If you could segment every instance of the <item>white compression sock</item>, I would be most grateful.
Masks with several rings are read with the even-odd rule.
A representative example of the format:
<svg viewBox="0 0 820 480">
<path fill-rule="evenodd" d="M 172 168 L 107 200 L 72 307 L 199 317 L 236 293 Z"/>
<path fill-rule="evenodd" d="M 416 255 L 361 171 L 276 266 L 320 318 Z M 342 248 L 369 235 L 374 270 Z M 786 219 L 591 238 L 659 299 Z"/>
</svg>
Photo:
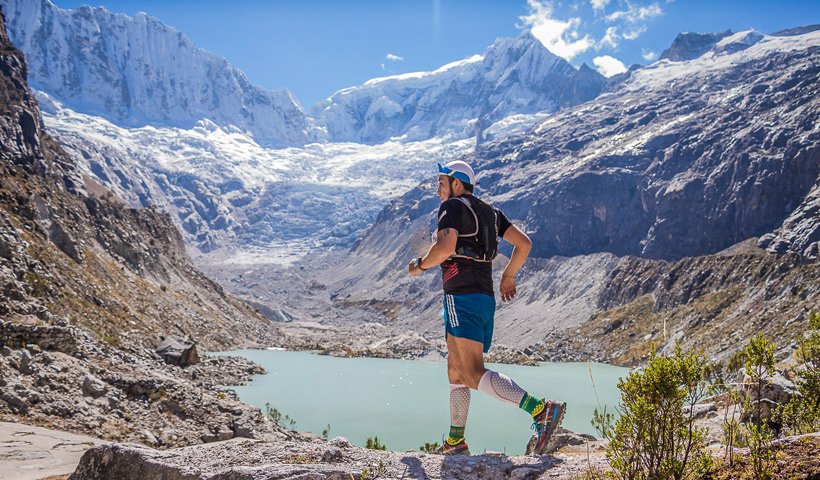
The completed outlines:
<svg viewBox="0 0 820 480">
<path fill-rule="evenodd" d="M 495 371 L 487 370 L 481 378 L 478 386 L 478 390 L 488 394 L 493 397 L 505 402 L 518 406 L 526 392 L 508 377 Z"/>
<path fill-rule="evenodd" d="M 459 427 L 464 427 L 466 424 L 470 402 L 470 388 L 465 385 L 459 384 L 450 384 L 450 422 L 452 426 Z"/>
</svg>

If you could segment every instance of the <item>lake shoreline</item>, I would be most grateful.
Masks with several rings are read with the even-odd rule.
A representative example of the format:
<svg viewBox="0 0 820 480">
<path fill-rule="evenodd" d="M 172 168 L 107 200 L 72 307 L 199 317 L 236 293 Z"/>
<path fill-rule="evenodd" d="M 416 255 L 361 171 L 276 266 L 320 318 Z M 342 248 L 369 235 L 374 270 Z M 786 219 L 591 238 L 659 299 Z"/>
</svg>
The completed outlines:
<svg viewBox="0 0 820 480">
<path fill-rule="evenodd" d="M 442 333 L 441 338 L 432 340 L 416 332 L 400 330 L 392 326 L 379 323 L 372 323 L 344 326 L 323 324 L 315 322 L 296 321 L 276 324 L 283 337 L 279 344 L 270 346 L 284 348 L 290 351 L 317 351 L 330 356 L 350 358 L 389 358 L 410 360 L 419 359 L 446 359 L 446 344 Z M 566 333 L 554 332 L 542 341 L 524 348 L 515 348 L 499 343 L 494 343 L 484 360 L 489 363 L 536 366 L 539 362 L 591 362 L 611 364 L 596 348 L 581 349 L 569 348 L 569 342 L 565 341 Z M 612 364 L 619 367 L 627 366 Z"/>
</svg>

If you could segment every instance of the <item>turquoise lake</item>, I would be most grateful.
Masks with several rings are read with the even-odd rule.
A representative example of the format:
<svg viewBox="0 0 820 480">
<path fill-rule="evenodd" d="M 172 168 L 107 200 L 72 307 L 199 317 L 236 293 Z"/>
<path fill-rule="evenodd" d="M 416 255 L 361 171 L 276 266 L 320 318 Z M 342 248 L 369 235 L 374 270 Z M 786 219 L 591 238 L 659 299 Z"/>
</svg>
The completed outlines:
<svg viewBox="0 0 820 480">
<path fill-rule="evenodd" d="M 264 409 L 266 402 L 294 420 L 296 430 L 320 433 L 330 425 L 329 438 L 343 436 L 363 447 L 367 437 L 376 437 L 392 451 L 417 449 L 426 442 L 440 441 L 449 428 L 449 389 L 445 362 L 363 358 L 338 358 L 311 353 L 273 350 L 238 350 L 218 354 L 242 356 L 264 366 L 268 373 L 255 377 L 251 383 L 234 388 L 243 402 Z M 563 426 L 573 431 L 596 434 L 590 423 L 595 406 L 607 406 L 607 411 L 612 413 L 619 400 L 618 381 L 629 369 L 602 364 L 574 363 L 543 363 L 538 367 L 492 364 L 486 367 L 506 374 L 533 395 L 565 401 L 569 404 Z M 531 433 L 531 418 L 522 410 L 473 390 L 465 437 L 474 455 L 487 450 L 522 455 Z"/>
</svg>

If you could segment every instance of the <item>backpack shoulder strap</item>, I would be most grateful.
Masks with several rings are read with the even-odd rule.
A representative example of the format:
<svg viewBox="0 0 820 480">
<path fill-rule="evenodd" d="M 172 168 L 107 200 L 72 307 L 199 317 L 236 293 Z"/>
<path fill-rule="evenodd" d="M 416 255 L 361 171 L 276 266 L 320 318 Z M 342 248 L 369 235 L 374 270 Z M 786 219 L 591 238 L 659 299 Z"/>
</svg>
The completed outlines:
<svg viewBox="0 0 820 480">
<path fill-rule="evenodd" d="M 472 207 L 471 202 L 467 198 L 461 197 L 454 197 L 458 200 L 465 205 L 472 215 L 475 221 L 476 229 L 474 233 L 468 234 L 463 234 L 459 233 L 458 237 L 474 237 L 478 235 L 479 231 L 479 224 L 478 217 Z"/>
</svg>

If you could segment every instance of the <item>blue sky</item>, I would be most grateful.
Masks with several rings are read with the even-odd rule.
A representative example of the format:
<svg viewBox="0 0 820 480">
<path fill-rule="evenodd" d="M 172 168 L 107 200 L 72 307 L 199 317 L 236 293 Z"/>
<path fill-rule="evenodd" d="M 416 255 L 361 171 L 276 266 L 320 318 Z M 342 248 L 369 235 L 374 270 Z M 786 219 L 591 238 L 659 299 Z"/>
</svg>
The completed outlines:
<svg viewBox="0 0 820 480">
<path fill-rule="evenodd" d="M 64 9 L 86 4 L 104 6 L 116 12 L 132 15 L 142 10 L 186 34 L 196 45 L 224 57 L 247 74 L 252 82 L 269 89 L 287 88 L 293 92 L 306 109 L 336 91 L 379 76 L 433 69 L 447 63 L 481 53 L 498 37 L 514 37 L 529 28 L 553 51 L 577 66 L 584 62 L 608 75 L 617 72 L 622 64 L 649 63 L 666 48 L 680 31 L 708 32 L 754 28 L 764 33 L 820 22 L 820 1 L 690 0 L 555 0 L 336 0 L 234 0 L 230 2 L 211 0 L 51 0 Z"/>
</svg>

